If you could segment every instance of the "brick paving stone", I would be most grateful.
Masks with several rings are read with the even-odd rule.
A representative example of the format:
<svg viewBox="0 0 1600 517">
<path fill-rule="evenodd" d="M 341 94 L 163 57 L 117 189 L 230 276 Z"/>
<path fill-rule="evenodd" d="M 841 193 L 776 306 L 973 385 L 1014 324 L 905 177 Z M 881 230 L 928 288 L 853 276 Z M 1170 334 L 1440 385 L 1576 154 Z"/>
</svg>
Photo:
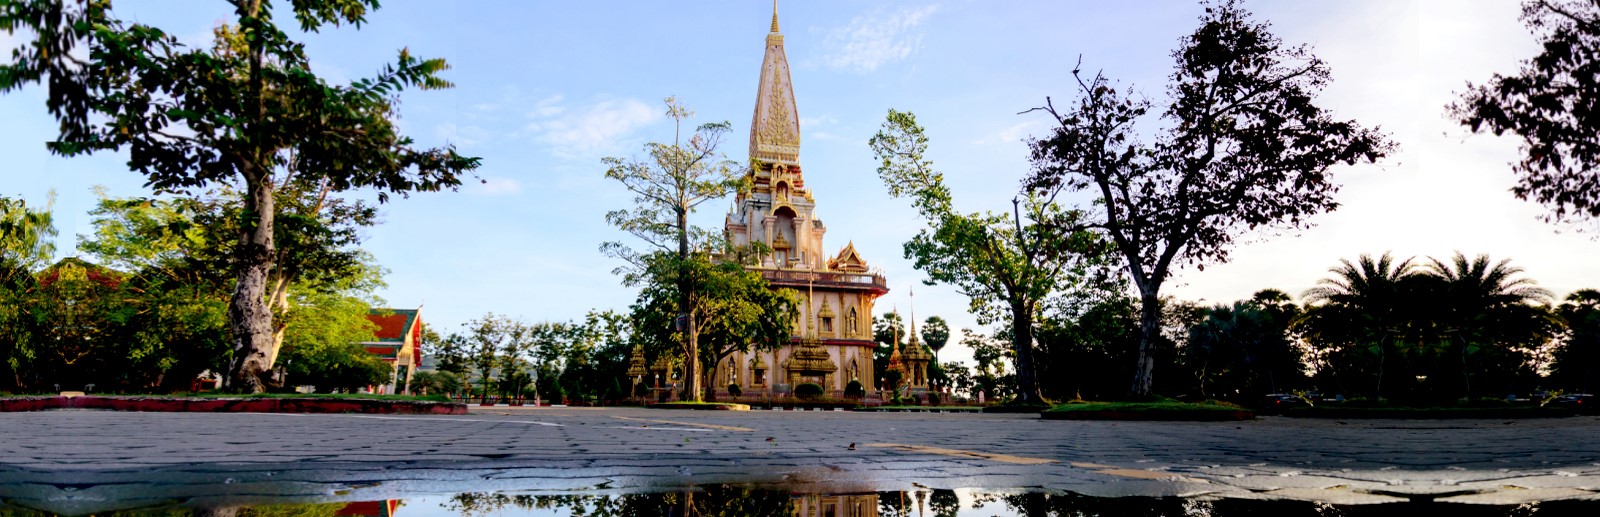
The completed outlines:
<svg viewBox="0 0 1600 517">
<path fill-rule="evenodd" d="M 1368 502 L 1447 494 L 1473 502 L 1518 502 L 1543 498 L 1594 497 L 1600 487 L 1600 418 L 1505 421 L 1338 421 L 1277 418 L 1223 423 L 1043 421 L 1032 415 L 812 412 L 680 412 L 627 409 L 499 409 L 462 416 L 417 416 L 139 413 L 64 411 L 0 414 L 0 497 L 58 511 L 120 509 L 153 499 L 289 493 L 375 497 L 487 490 L 656 490 L 700 484 L 738 482 L 776 484 L 795 490 L 900 490 L 912 487 L 1069 490 L 1091 495 L 1188 495 Z M 1033 465 L 870 446 L 879 442 L 1053 460 Z M 1177 480 L 1136 479 L 1138 471 L 1170 472 Z"/>
</svg>

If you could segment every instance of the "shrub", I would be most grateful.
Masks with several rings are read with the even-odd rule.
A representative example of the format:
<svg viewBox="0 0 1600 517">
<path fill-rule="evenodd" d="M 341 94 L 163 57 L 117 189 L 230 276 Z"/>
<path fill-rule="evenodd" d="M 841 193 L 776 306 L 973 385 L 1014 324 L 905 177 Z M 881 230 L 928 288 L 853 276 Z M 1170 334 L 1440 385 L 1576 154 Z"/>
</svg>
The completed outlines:
<svg viewBox="0 0 1600 517">
<path fill-rule="evenodd" d="M 863 385 L 857 380 L 852 380 L 846 385 L 844 392 L 844 396 L 848 398 L 862 398 L 866 395 Z"/>
<path fill-rule="evenodd" d="M 794 388 L 794 394 L 797 398 L 806 399 L 812 399 L 821 397 L 824 392 L 822 386 L 814 383 L 802 383 Z"/>
<path fill-rule="evenodd" d="M 742 388 L 737 384 L 729 384 L 727 390 L 730 395 L 734 397 L 738 397 L 742 395 Z"/>
<path fill-rule="evenodd" d="M 939 405 L 941 401 L 939 395 L 936 393 L 932 393 L 930 392 L 927 396 L 928 404 L 931 406 L 935 406 Z"/>
<path fill-rule="evenodd" d="M 649 385 L 642 383 L 640 383 L 635 385 L 633 396 L 638 397 L 645 397 L 649 395 L 651 391 L 651 389 Z"/>
</svg>

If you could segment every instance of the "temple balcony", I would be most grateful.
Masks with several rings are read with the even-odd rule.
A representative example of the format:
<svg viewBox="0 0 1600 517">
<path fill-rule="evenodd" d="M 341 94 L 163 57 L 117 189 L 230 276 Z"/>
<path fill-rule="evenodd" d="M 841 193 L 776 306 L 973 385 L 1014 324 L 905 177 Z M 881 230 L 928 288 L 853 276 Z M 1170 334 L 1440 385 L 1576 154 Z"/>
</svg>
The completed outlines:
<svg viewBox="0 0 1600 517">
<path fill-rule="evenodd" d="M 882 294 L 889 292 L 886 279 L 881 273 L 872 272 L 860 273 L 829 271 L 817 271 L 794 269 L 751 268 L 759 273 L 772 285 L 803 290 L 808 287 L 832 288 L 854 290 L 869 290 Z"/>
</svg>

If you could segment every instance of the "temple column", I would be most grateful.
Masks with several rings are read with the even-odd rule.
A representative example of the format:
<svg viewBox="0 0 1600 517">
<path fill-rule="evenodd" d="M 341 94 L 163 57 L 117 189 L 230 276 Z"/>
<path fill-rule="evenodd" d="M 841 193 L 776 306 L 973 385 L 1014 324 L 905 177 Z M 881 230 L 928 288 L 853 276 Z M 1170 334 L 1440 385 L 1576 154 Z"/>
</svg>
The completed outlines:
<svg viewBox="0 0 1600 517">
<path fill-rule="evenodd" d="M 776 217 L 772 215 L 767 215 L 762 219 L 763 237 L 763 241 L 769 250 L 771 249 L 773 242 L 774 228 L 775 230 Z M 775 255 L 770 253 L 762 258 L 762 262 L 774 267 L 783 267 L 781 265 L 776 264 L 774 259 Z"/>
</svg>

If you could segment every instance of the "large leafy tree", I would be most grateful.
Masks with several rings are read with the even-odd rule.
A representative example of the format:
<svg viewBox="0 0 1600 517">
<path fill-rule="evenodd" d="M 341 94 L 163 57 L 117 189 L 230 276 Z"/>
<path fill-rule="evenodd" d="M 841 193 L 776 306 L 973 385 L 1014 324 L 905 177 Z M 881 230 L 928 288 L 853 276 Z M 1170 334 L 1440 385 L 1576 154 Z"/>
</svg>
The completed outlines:
<svg viewBox="0 0 1600 517">
<path fill-rule="evenodd" d="M 1519 71 L 1509 75 L 1496 74 L 1483 84 L 1470 84 L 1459 100 L 1448 106 L 1452 118 L 1475 132 L 1510 133 L 1521 139 L 1520 159 L 1511 165 L 1519 180 L 1511 190 L 1518 198 L 1535 200 L 1549 208 L 1548 220 L 1561 221 L 1574 216 L 1600 220 L 1600 132 L 1595 131 L 1600 125 L 1600 4 L 1591 0 L 1528 0 L 1524 3 L 1521 19 L 1540 41 L 1540 53 L 1524 61 Z"/>
<path fill-rule="evenodd" d="M 1064 192 L 1087 191 L 1098 199 L 1086 223 L 1066 221 L 1059 226 L 1099 230 L 1115 244 L 1141 297 L 1141 339 L 1130 391 L 1139 396 L 1151 393 L 1157 343 L 1160 339 L 1160 295 L 1162 286 L 1179 266 L 1225 261 L 1236 238 L 1247 232 L 1305 228 L 1311 216 L 1337 208 L 1334 196 L 1338 187 L 1327 174 L 1335 164 L 1379 160 L 1395 147 L 1381 132 L 1335 117 L 1315 101 L 1318 93 L 1332 79 L 1328 65 L 1304 46 L 1289 46 L 1271 32 L 1268 23 L 1253 20 L 1237 0 L 1208 2 L 1198 28 L 1180 41 L 1161 117 L 1167 125 L 1155 133 L 1135 126 L 1150 115 L 1152 102 L 1118 91 L 1104 75 L 1078 81 L 1077 103 L 1059 110 L 1049 99 L 1042 109 L 1058 124 L 1047 137 L 1031 142 L 1035 173 L 1024 183 L 1029 190 L 1051 199 Z M 1153 143 L 1140 140 L 1146 134 L 1155 134 Z"/>
<path fill-rule="evenodd" d="M 649 159 L 604 158 L 606 177 L 622 183 L 634 196 L 635 207 L 631 210 L 618 210 L 606 214 L 607 221 L 645 243 L 648 249 L 640 252 L 620 242 L 607 242 L 600 247 L 603 252 L 627 262 L 617 270 L 626 285 L 633 286 L 664 280 L 674 286 L 683 331 L 678 334 L 681 356 L 685 358 L 687 396 L 693 401 L 701 401 L 699 340 L 702 333 L 700 315 L 689 308 L 708 305 L 698 298 L 702 292 L 695 273 L 705 270 L 706 264 L 694 255 L 706 253 L 713 237 L 710 233 L 689 223 L 689 216 L 704 202 L 734 193 L 744 184 L 736 163 L 726 158 L 719 149 L 724 137 L 732 128 L 727 122 L 703 124 L 684 140 L 683 122 L 693 116 L 693 112 L 671 97 L 666 99 L 668 116 L 676 123 L 673 144 L 650 143 L 645 146 Z"/>
<path fill-rule="evenodd" d="M 633 309 L 634 338 L 656 353 L 665 353 L 682 341 L 686 330 L 671 323 L 675 314 L 690 314 L 698 323 L 699 335 L 695 342 L 698 361 L 707 367 L 699 373 L 706 386 L 717 386 L 716 366 L 732 354 L 775 349 L 788 341 L 801 305 L 798 293 L 791 289 L 775 289 L 758 273 L 733 260 L 714 261 L 706 254 L 696 254 L 686 263 L 664 252 L 652 257 L 648 271 L 655 280 L 645 284 Z M 680 283 L 672 281 L 676 276 L 689 274 L 697 291 L 688 308 L 678 304 L 685 298 L 678 290 Z"/>
<path fill-rule="evenodd" d="M 125 149 L 129 167 L 146 176 L 146 185 L 159 192 L 183 192 L 219 183 L 235 186 L 244 193 L 244 214 L 233 258 L 234 285 L 228 312 L 234 352 L 228 378 L 236 391 L 263 391 L 262 375 L 269 368 L 274 336 L 269 279 L 276 254 L 277 190 L 296 183 L 325 184 L 335 191 L 372 187 L 384 201 L 388 195 L 456 187 L 462 174 L 478 166 L 478 159 L 458 155 L 452 148 L 419 148 L 394 125 L 396 93 L 408 87 L 435 89 L 451 86 L 437 75 L 448 66 L 440 59 L 418 59 L 404 50 L 375 77 L 332 86 L 312 72 L 304 47 L 278 26 L 269 0 L 231 0 L 233 24 L 219 28 L 213 48 L 189 48 L 158 27 L 116 19 L 110 1 L 22 0 L 0 4 L 0 30 L 32 32 L 0 67 L 0 93 L 42 81 L 48 83 L 47 107 L 59 122 L 60 133 L 46 145 L 55 153 L 68 156 Z M 360 25 L 377 0 L 296 0 L 288 10 L 306 33 L 344 24 Z"/>
<path fill-rule="evenodd" d="M 1298 388 L 1304 379 L 1304 358 L 1289 331 L 1289 325 L 1298 312 L 1292 302 L 1278 298 L 1282 292 L 1263 292 L 1249 299 L 1206 309 L 1204 319 L 1189 329 L 1189 336 L 1182 351 L 1187 368 L 1194 374 L 1201 397 L 1221 396 L 1239 397 L 1249 401 L 1254 396 Z"/>
<path fill-rule="evenodd" d="M 1550 367 L 1550 377 L 1560 388 L 1577 390 L 1582 393 L 1590 393 L 1600 365 L 1600 291 L 1592 289 L 1582 289 L 1567 296 L 1557 310 L 1566 328 L 1561 340 L 1553 352 Z"/>
<path fill-rule="evenodd" d="M 1034 362 L 1034 322 L 1047 298 L 1065 291 L 1084 289 L 1094 284 L 1104 275 L 1097 275 L 1103 248 L 1092 232 L 1064 230 L 1045 222 L 1076 224 L 1082 212 L 1065 210 L 1034 195 L 1014 199 L 1011 213 L 961 213 L 955 209 L 951 192 L 943 182 L 943 177 L 924 156 L 929 142 L 912 114 L 890 110 L 881 130 L 869 142 L 881 164 L 878 173 L 892 196 L 909 198 L 929 226 L 904 245 L 904 254 L 934 282 L 950 284 L 969 298 L 971 310 L 981 323 L 1006 322 L 1009 328 L 1017 382 L 1015 405 L 1041 405 L 1046 403 L 1038 387 Z"/>
</svg>

